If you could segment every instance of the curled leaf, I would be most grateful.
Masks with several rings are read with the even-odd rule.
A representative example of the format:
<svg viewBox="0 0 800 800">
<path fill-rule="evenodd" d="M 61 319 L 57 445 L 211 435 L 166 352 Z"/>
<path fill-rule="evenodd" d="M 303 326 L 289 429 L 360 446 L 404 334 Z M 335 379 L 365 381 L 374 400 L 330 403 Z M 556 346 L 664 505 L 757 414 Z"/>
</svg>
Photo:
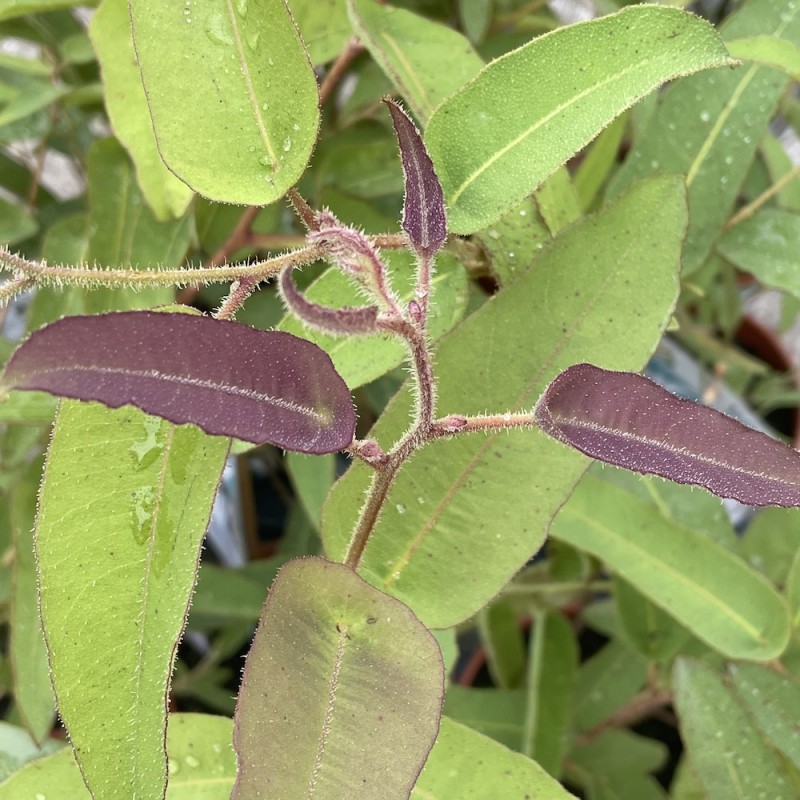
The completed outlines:
<svg viewBox="0 0 800 800">
<path fill-rule="evenodd" d="M 562 372 L 542 394 L 535 408 L 536 420 L 546 433 L 596 459 L 642 473 L 658 475 L 679 483 L 702 486 L 718 496 L 732 498 L 751 506 L 800 506 L 800 452 L 715 410 L 675 396 L 643 376 L 631 373 L 607 371 L 589 364 L 578 364 Z"/>
<path fill-rule="evenodd" d="M 228 436 L 259 444 L 268 442 L 290 450 L 317 454 L 339 451 L 351 443 L 355 427 L 355 415 L 348 388 L 334 368 L 328 355 L 315 345 L 285 332 L 256 330 L 237 323 L 193 315 L 138 311 L 62 319 L 35 332 L 13 355 L 0 379 L 0 395 L 13 389 L 42 390 L 59 396 L 98 401 L 114 409 L 127 403 L 177 424 L 193 423 L 209 434 Z"/>
<path fill-rule="evenodd" d="M 318 304 L 307 299 L 297 288 L 291 276 L 292 268 L 288 267 L 281 271 L 278 284 L 280 293 L 288 309 L 307 325 L 315 329 L 333 336 L 356 335 L 366 335 L 378 332 L 377 321 L 378 310 L 376 306 L 332 308 Z"/>
<path fill-rule="evenodd" d="M 391 114 L 400 149 L 405 178 L 405 195 L 402 225 L 417 253 L 423 258 L 430 259 L 441 247 L 447 237 L 447 227 L 443 192 L 432 161 L 417 128 L 400 106 L 388 99 L 383 99 Z"/>
</svg>

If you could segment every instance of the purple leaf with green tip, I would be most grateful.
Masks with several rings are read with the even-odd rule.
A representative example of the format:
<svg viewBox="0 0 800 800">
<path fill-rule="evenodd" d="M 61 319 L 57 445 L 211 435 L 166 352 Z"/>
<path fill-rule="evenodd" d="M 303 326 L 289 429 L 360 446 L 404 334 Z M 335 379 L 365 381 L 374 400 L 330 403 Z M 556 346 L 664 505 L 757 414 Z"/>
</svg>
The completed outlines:
<svg viewBox="0 0 800 800">
<path fill-rule="evenodd" d="M 113 408 L 129 404 L 178 424 L 193 423 L 209 434 L 228 436 L 259 444 L 268 442 L 290 450 L 318 454 L 342 450 L 353 441 L 355 416 L 349 390 L 334 368 L 328 355 L 315 345 L 285 332 L 256 330 L 237 323 L 193 315 L 138 311 L 83 317 L 68 317 L 38 330 L 16 350 L 0 379 L 0 393 L 16 389 L 43 391 L 80 400 L 95 400 Z"/>
<path fill-rule="evenodd" d="M 718 496 L 732 498 L 751 506 L 800 506 L 800 452 L 715 410 L 675 396 L 643 376 L 630 373 L 607 371 L 588 364 L 578 364 L 562 372 L 542 394 L 535 408 L 536 420 L 546 433 L 596 459 L 642 473 L 658 475 L 679 483 L 700 485 Z"/>
<path fill-rule="evenodd" d="M 288 267 L 282 270 L 279 277 L 278 287 L 285 304 L 290 311 L 308 326 L 333 336 L 374 334 L 378 332 L 377 320 L 378 306 L 331 308 L 309 301 L 297 288 L 291 276 L 292 268 Z"/>
<path fill-rule="evenodd" d="M 401 151 L 401 156 L 405 177 L 405 196 L 402 225 L 416 251 L 421 257 L 429 259 L 439 250 L 447 236 L 446 216 L 442 189 L 431 159 L 417 128 L 405 112 L 394 102 L 385 98 L 385 102 L 390 111 Z"/>
</svg>

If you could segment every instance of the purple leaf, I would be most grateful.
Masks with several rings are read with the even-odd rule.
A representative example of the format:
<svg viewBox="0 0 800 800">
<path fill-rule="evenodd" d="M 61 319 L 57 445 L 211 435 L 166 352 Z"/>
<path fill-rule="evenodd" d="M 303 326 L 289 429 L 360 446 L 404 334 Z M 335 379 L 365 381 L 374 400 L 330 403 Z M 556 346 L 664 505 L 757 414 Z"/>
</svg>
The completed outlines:
<svg viewBox="0 0 800 800">
<path fill-rule="evenodd" d="M 278 284 L 281 295 L 288 309 L 307 325 L 322 332 L 333 336 L 374 334 L 378 332 L 377 321 L 378 310 L 376 306 L 360 307 L 347 307 L 336 309 L 323 306 L 308 300 L 297 288 L 291 276 L 292 268 L 288 267 L 281 271 Z"/>
<path fill-rule="evenodd" d="M 417 128 L 405 112 L 393 101 L 383 98 L 391 114 L 399 144 L 405 177 L 405 198 L 402 225 L 416 251 L 421 257 L 429 259 L 439 250 L 447 236 L 445 208 L 442 189 L 432 162 Z"/>
<path fill-rule="evenodd" d="M 800 452 L 715 410 L 675 396 L 643 376 L 630 373 L 606 371 L 588 364 L 578 364 L 564 371 L 552 382 L 540 398 L 535 409 L 536 420 L 546 433 L 596 459 L 642 473 L 658 475 L 679 483 L 699 485 L 720 496 L 732 498 L 751 506 L 800 506 Z"/>
<path fill-rule="evenodd" d="M 232 437 L 259 444 L 268 442 L 287 449 L 316 454 L 339 451 L 352 443 L 355 425 L 355 415 L 349 391 L 326 353 L 312 343 L 284 332 L 256 330 L 240 324 L 201 316 L 145 311 L 65 318 L 34 333 L 12 356 L 0 380 L 0 394 L 14 389 L 39 390 L 81 400 L 95 400 L 113 408 L 129 404 L 178 424 L 193 423 L 210 434 Z"/>
</svg>

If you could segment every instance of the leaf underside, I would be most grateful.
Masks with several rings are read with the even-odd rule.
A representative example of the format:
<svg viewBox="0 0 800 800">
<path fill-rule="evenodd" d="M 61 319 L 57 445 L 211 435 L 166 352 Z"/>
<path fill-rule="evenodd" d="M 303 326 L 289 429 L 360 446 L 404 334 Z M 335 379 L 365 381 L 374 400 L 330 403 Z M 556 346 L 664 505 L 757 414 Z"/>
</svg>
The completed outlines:
<svg viewBox="0 0 800 800">
<path fill-rule="evenodd" d="M 800 505 L 800 452 L 715 410 L 675 396 L 641 375 L 603 370 L 590 364 L 578 364 L 566 370 L 553 381 L 537 403 L 536 416 L 541 427 L 553 437 L 596 459 L 642 473 L 658 475 L 679 483 L 699 485 L 722 497 L 732 498 L 751 506 L 773 505 L 791 507 Z"/>
<path fill-rule="evenodd" d="M 193 423 L 211 435 L 229 436 L 258 444 L 268 442 L 291 450 L 319 454 L 341 450 L 352 442 L 355 426 L 355 415 L 349 391 L 327 356 L 318 346 L 285 332 L 256 330 L 236 323 L 197 316 L 143 311 L 65 318 L 34 333 L 12 356 L 0 381 L 0 389 L 42 390 L 65 397 L 99 401 L 113 408 L 129 404 L 177 424 Z"/>
</svg>

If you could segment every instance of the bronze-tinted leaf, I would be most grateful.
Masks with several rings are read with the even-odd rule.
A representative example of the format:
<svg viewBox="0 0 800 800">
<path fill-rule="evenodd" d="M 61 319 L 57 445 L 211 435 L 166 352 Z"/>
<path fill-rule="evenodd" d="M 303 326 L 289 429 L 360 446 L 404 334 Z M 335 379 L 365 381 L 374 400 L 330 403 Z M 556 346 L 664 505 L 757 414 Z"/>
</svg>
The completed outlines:
<svg viewBox="0 0 800 800">
<path fill-rule="evenodd" d="M 400 147 L 405 179 L 405 196 L 402 225 L 418 254 L 424 258 L 431 258 L 443 244 L 447 235 L 445 208 L 442 189 L 429 154 L 415 125 L 404 111 L 393 101 L 385 99 L 391 115 Z"/>
<path fill-rule="evenodd" d="M 65 397 L 99 401 L 114 408 L 130 404 L 175 423 L 193 423 L 210 434 L 228 436 L 255 443 L 267 442 L 292 450 L 311 453 L 335 452 L 349 445 L 354 435 L 355 416 L 349 392 L 326 353 L 314 344 L 284 332 L 255 330 L 237 323 L 193 315 L 140 311 L 64 318 L 35 332 L 14 354 L 0 379 L 0 393 L 15 389 L 42 390 Z"/>
<path fill-rule="evenodd" d="M 430 632 L 404 604 L 369 585 L 349 567 L 317 558 L 294 559 L 282 568 L 272 586 L 247 659 L 235 717 L 234 743 L 239 763 L 238 778 L 231 797 L 235 800 L 312 798 L 318 800 L 406 800 L 436 738 L 444 688 L 444 673 L 440 649 Z"/>
<path fill-rule="evenodd" d="M 800 506 L 800 452 L 715 410 L 675 396 L 643 376 L 630 373 L 606 371 L 588 364 L 578 364 L 564 371 L 550 384 L 537 403 L 536 418 L 543 430 L 555 438 L 597 459 L 643 473 L 659 475 L 679 483 L 699 485 L 720 496 L 732 498 L 748 505 Z"/>
</svg>

